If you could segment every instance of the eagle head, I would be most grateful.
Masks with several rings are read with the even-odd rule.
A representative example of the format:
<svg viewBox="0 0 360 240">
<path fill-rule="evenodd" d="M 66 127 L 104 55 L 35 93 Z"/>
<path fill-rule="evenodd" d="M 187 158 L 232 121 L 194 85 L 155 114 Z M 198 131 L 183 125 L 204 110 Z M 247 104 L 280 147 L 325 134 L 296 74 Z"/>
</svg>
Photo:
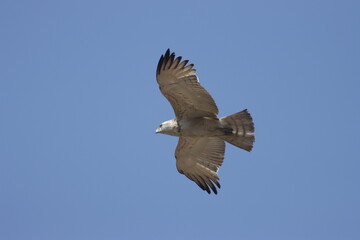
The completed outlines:
<svg viewBox="0 0 360 240">
<path fill-rule="evenodd" d="M 156 133 L 160 133 L 173 136 L 179 136 L 179 129 L 178 124 L 176 119 L 173 119 L 166 121 L 159 125 L 160 126 L 156 129 Z"/>
</svg>

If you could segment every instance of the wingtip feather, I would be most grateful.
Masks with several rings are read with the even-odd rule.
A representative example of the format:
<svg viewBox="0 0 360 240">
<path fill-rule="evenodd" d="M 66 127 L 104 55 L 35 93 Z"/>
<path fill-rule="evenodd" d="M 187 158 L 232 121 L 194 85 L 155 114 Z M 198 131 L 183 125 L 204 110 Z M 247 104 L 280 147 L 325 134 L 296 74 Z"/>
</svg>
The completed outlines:
<svg viewBox="0 0 360 240">
<path fill-rule="evenodd" d="M 161 55 L 157 68 L 157 75 L 160 75 L 161 71 L 163 71 L 169 69 L 173 69 L 176 73 L 176 75 L 180 74 L 181 75 L 192 75 L 196 73 L 196 69 L 193 68 L 195 64 L 191 64 L 187 65 L 189 61 L 190 60 L 185 60 L 181 62 L 182 58 L 183 57 L 179 56 L 175 59 L 176 55 L 175 52 L 171 52 L 169 48 L 168 48 L 164 55 Z"/>
<path fill-rule="evenodd" d="M 160 74 L 161 68 L 163 64 L 164 59 L 164 55 L 161 55 L 161 56 L 158 63 L 157 70 L 157 75 Z"/>
</svg>

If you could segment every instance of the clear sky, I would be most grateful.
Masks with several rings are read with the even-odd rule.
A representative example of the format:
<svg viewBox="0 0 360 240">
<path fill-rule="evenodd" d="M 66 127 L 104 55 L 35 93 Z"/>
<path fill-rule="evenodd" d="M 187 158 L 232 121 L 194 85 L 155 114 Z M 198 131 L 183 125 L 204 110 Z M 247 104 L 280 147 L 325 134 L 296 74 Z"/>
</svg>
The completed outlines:
<svg viewBox="0 0 360 240">
<path fill-rule="evenodd" d="M 235 239 L 261 240 L 268 239 L 360 239 L 360 1 L 311 0 L 307 1 L 155 1 L 12 1 L 2 0 L 0 7 L 0 240 L 83 240 L 148 239 Z M 174 152 L 178 138 L 153 133 L 160 123 L 174 117 L 171 106 L 159 91 L 155 76 L 157 62 L 168 47 L 194 64 L 202 84 L 214 97 L 223 116 L 247 109 L 253 116 L 256 128 L 256 141 L 251 154 L 228 144 L 224 163 L 219 172 L 222 187 L 217 195 L 208 195 L 176 170 Z"/>
</svg>

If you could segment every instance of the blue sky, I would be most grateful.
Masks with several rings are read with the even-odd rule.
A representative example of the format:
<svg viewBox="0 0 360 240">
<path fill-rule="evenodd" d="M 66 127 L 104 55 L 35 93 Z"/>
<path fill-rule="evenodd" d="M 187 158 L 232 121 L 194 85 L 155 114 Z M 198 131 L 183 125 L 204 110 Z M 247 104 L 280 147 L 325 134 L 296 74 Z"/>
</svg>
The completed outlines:
<svg viewBox="0 0 360 240">
<path fill-rule="evenodd" d="M 148 239 L 360 239 L 360 145 L 360 5 L 357 1 L 126 1 L 0 1 L 0 240 Z M 177 142 L 175 137 L 153 134 L 158 124 L 173 117 L 172 108 L 159 91 L 155 78 L 155 70 L 159 58 L 168 48 L 195 64 L 200 81 L 216 100 L 222 117 L 247 108 L 254 118 L 256 129 L 256 142 L 251 154 L 227 144 L 225 161 L 219 172 L 222 187 L 217 195 L 209 195 L 176 171 L 174 153 Z"/>
</svg>

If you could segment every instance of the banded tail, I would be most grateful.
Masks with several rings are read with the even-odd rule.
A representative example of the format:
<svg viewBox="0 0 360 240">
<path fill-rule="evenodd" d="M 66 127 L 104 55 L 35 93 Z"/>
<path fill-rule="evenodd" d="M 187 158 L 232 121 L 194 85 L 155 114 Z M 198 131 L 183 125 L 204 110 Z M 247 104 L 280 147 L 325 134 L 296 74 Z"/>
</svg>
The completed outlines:
<svg viewBox="0 0 360 240">
<path fill-rule="evenodd" d="M 246 109 L 242 111 L 222 118 L 221 117 L 220 122 L 224 127 L 227 130 L 226 135 L 220 137 L 224 140 L 235 146 L 243 149 L 247 151 L 251 151 L 253 147 L 253 144 L 255 140 L 254 131 L 254 124 L 251 116 Z"/>
</svg>

